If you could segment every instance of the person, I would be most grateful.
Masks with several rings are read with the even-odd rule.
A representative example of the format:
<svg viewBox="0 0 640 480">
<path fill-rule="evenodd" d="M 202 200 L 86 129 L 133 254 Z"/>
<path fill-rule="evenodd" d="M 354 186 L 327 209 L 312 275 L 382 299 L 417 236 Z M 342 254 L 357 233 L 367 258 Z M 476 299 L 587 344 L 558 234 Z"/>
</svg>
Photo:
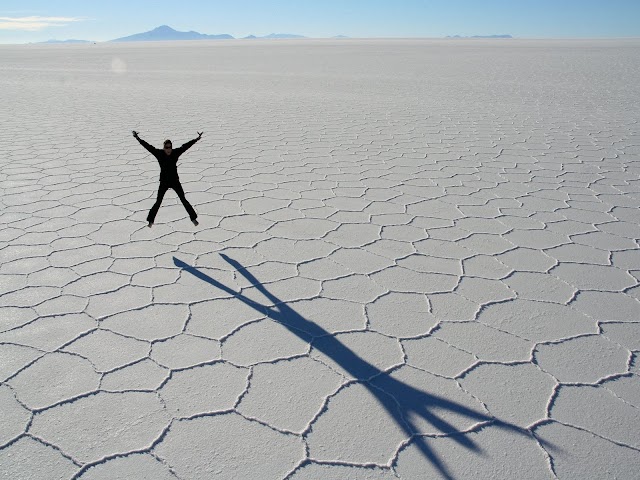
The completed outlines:
<svg viewBox="0 0 640 480">
<path fill-rule="evenodd" d="M 177 170 L 177 162 L 179 157 L 202 137 L 203 132 L 198 132 L 198 137 L 184 144 L 178 148 L 173 149 L 171 140 L 166 139 L 162 149 L 157 149 L 139 137 L 138 132 L 134 130 L 133 135 L 143 147 L 147 150 L 157 159 L 161 169 L 160 176 L 160 183 L 156 200 L 147 217 L 148 227 L 152 227 L 166 191 L 170 188 L 174 190 L 181 201 L 194 225 L 198 227 L 197 214 L 192 206 L 187 200 L 183 189 L 180 182 Z"/>
</svg>

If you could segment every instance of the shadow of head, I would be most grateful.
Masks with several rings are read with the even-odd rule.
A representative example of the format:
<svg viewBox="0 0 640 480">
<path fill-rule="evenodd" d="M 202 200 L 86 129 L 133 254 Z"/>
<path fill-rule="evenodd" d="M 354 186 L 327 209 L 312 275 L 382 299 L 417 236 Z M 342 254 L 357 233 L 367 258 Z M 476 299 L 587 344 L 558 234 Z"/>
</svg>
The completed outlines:
<svg viewBox="0 0 640 480">
<path fill-rule="evenodd" d="M 333 361 L 365 388 L 382 406 L 392 420 L 404 431 L 408 438 L 436 468 L 444 478 L 452 478 L 443 459 L 437 456 L 426 442 L 421 426 L 427 424 L 430 431 L 437 431 L 439 435 L 447 435 L 458 444 L 479 454 L 483 454 L 481 447 L 468 433 L 489 425 L 508 430 L 532 437 L 531 432 L 516 425 L 498 420 L 481 409 L 477 409 L 446 398 L 426 392 L 396 378 L 392 371 L 383 371 L 358 355 L 342 343 L 332 334 L 315 323 L 305 318 L 271 292 L 237 261 L 223 254 L 219 255 L 269 301 L 264 304 L 260 303 L 225 285 L 193 267 L 174 257 L 174 262 L 176 266 L 219 289 L 277 322 L 305 341 L 310 342 L 312 347 Z M 471 426 L 462 432 L 448 418 L 464 418 Z"/>
</svg>

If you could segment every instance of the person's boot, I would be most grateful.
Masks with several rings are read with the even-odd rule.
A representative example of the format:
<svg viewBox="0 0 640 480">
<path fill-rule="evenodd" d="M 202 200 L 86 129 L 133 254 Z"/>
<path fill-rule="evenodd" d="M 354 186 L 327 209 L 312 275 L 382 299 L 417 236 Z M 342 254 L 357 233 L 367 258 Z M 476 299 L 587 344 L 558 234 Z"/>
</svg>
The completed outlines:
<svg viewBox="0 0 640 480">
<path fill-rule="evenodd" d="M 154 223 L 151 221 L 149 221 L 148 226 L 150 228 L 152 227 Z"/>
<path fill-rule="evenodd" d="M 198 226 L 199 225 L 199 221 L 198 223 L 197 218 L 196 220 L 195 218 L 191 220 L 194 225 L 194 226 Z"/>
</svg>

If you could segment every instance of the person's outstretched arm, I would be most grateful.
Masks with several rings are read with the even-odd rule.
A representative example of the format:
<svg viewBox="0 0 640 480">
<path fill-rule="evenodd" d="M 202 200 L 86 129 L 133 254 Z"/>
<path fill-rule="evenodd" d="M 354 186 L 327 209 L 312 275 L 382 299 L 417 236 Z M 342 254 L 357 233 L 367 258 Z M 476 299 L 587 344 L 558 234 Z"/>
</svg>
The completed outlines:
<svg viewBox="0 0 640 480">
<path fill-rule="evenodd" d="M 196 132 L 198 133 L 198 137 L 180 146 L 179 148 L 175 149 L 175 152 L 176 150 L 179 156 L 195 144 L 202 136 L 203 132 Z"/>
<path fill-rule="evenodd" d="M 157 149 L 142 139 L 138 136 L 138 132 L 134 131 L 132 131 L 133 135 L 144 148 L 150 152 L 150 153 L 155 155 Z"/>
</svg>

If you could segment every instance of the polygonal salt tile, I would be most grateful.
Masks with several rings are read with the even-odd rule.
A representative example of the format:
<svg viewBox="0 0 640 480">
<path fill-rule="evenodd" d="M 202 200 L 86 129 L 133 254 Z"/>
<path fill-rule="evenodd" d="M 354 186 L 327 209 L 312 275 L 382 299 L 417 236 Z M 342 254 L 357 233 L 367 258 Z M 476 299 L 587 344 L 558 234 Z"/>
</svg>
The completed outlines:
<svg viewBox="0 0 640 480">
<path fill-rule="evenodd" d="M 623 221 L 619 221 L 610 223 L 598 225 L 598 229 L 604 232 L 632 239 L 640 239 L 640 227 L 636 221 L 627 222 Z M 630 198 L 620 194 L 619 198 Z M 637 205 L 638 202 L 636 200 L 636 207 L 640 205 Z"/>
<path fill-rule="evenodd" d="M 362 247 L 367 251 L 377 255 L 385 257 L 395 261 L 396 260 L 416 252 L 416 250 L 411 243 L 397 241 L 393 240 L 381 239 Z"/>
<path fill-rule="evenodd" d="M 44 354 L 40 351 L 33 348 L 20 345 L 16 345 L 8 343 L 0 343 L 0 381 L 4 381 L 29 364 Z"/>
<path fill-rule="evenodd" d="M 18 402 L 12 390 L 7 385 L 0 385 L 0 409 L 2 412 L 3 419 L 0 425 L 0 447 L 25 432 L 32 413 Z"/>
<path fill-rule="evenodd" d="M 454 242 L 457 244 L 463 239 L 468 237 L 472 234 L 469 231 L 459 227 L 447 227 L 443 228 L 430 228 L 426 230 L 429 234 L 429 240 L 438 240 L 448 242 Z M 471 252 L 474 250 L 469 250 L 468 247 L 463 247 L 460 244 L 460 247 L 464 248 L 465 248 Z"/>
<path fill-rule="evenodd" d="M 459 227 L 474 233 L 491 234 L 503 234 L 511 230 L 502 223 L 503 217 L 498 220 L 481 218 L 468 217 L 459 219 L 456 221 L 456 225 Z"/>
<path fill-rule="evenodd" d="M 97 329 L 87 335 L 83 336 L 64 348 L 64 351 L 75 353 L 83 357 L 88 359 L 99 372 L 105 372 L 133 362 L 143 358 L 148 354 L 150 347 L 148 343 L 131 338 L 118 335 L 109 331 Z"/>
<path fill-rule="evenodd" d="M 70 398 L 96 390 L 99 385 L 100 377 L 95 371 L 89 361 L 74 355 L 54 352 L 46 355 L 39 359 L 27 368 L 19 373 L 8 382 L 15 391 L 20 401 L 32 409 L 41 409 Z M 55 378 L 55 382 L 51 382 L 51 378 Z"/>
<path fill-rule="evenodd" d="M 635 248 L 637 249 L 621 251 L 611 253 L 611 263 L 615 266 L 622 269 L 640 269 L 640 249 Z"/>
<path fill-rule="evenodd" d="M 551 374 L 561 382 L 566 383 L 594 383 L 604 377 L 619 373 L 626 373 L 630 352 L 600 335 L 591 335 L 570 339 L 556 343 L 542 344 L 537 346 L 533 356 L 542 369 Z"/>
<path fill-rule="evenodd" d="M 156 268 L 134 274 L 131 280 L 131 284 L 146 287 L 155 287 L 165 285 L 174 284 L 180 275 L 178 270 L 165 268 Z"/>
<path fill-rule="evenodd" d="M 116 291 L 92 296 L 91 295 L 87 309 L 87 313 L 91 315 L 95 318 L 101 318 L 130 310 L 135 310 L 152 303 L 151 289 L 140 287 L 126 286 Z"/>
<path fill-rule="evenodd" d="M 308 299 L 316 297 L 320 294 L 321 288 L 321 282 L 300 277 L 295 277 L 267 284 L 261 283 L 254 287 L 250 287 L 242 290 L 242 296 L 263 305 L 275 305 L 303 299 Z"/>
<path fill-rule="evenodd" d="M 570 263 L 569 262 L 586 264 L 603 265 L 609 265 L 609 258 L 610 252 L 594 248 L 589 246 L 572 243 L 549 249 L 545 251 L 546 254 L 554 258 L 560 262 Z"/>
<path fill-rule="evenodd" d="M 480 365 L 467 372 L 460 382 L 463 388 L 484 403 L 492 415 L 501 421 L 525 428 L 532 423 L 546 417 L 546 408 L 556 383 L 551 376 L 547 375 L 530 363 L 516 365 L 486 364 Z"/>
<path fill-rule="evenodd" d="M 399 266 L 391 266 L 379 272 L 373 273 L 370 277 L 373 281 L 382 286 L 389 291 L 400 292 L 425 293 L 432 293 L 452 291 L 458 283 L 459 277 L 452 275 L 425 273 L 418 272 Z"/>
<path fill-rule="evenodd" d="M 452 323 L 448 322 L 442 324 L 433 334 L 433 336 L 449 344 L 475 355 L 482 360 L 491 361 L 528 361 L 533 343 L 518 337 L 490 327 L 478 322 L 458 322 Z"/>
<path fill-rule="evenodd" d="M 366 306 L 367 315 L 371 329 L 384 334 L 397 337 L 412 337 L 428 333 L 438 322 L 429 311 L 429 306 L 425 295 L 413 293 L 391 293 L 378 298 L 375 302 L 371 303 Z"/>
<path fill-rule="evenodd" d="M 296 265 L 289 264 L 281 262 L 265 262 L 259 265 L 253 266 L 248 270 L 251 275 L 259 280 L 260 283 L 271 283 L 279 281 L 291 279 L 297 277 L 297 270 Z M 252 286 L 255 282 L 250 278 L 252 277 L 246 278 L 242 275 L 245 270 L 240 270 L 236 283 L 241 288 Z"/>
<path fill-rule="evenodd" d="M 409 225 L 399 225 L 395 226 L 387 226 L 383 227 L 380 237 L 382 238 L 400 241 L 412 242 L 424 239 L 428 236 L 424 228 L 420 228 Z"/>
<path fill-rule="evenodd" d="M 440 377 L 411 367 L 405 366 L 389 374 L 382 375 L 372 380 L 372 384 L 394 398 L 398 403 L 411 431 L 420 434 L 431 434 L 452 433 L 467 429 L 479 422 L 488 420 L 491 418 L 481 403 L 459 387 L 456 381 Z M 384 403 L 383 397 L 377 399 Z"/>
<path fill-rule="evenodd" d="M 344 375 L 353 378 L 366 379 L 392 367 L 403 363 L 403 356 L 399 341 L 374 332 L 367 331 L 365 332 L 350 332 L 321 337 L 313 341 L 311 353 L 311 357 L 324 363 Z"/>
<path fill-rule="evenodd" d="M 101 384 L 101 389 L 109 391 L 140 390 L 156 390 L 164 381 L 168 375 L 168 370 L 149 359 L 143 359 L 143 360 L 119 369 L 113 371 L 104 375 Z"/>
<path fill-rule="evenodd" d="M 344 276 L 348 275 L 352 272 L 342 265 L 335 262 L 328 258 L 322 258 L 299 265 L 298 269 L 300 276 L 320 281 L 338 278 Z"/>
<path fill-rule="evenodd" d="M 503 280 L 503 282 L 516 292 L 518 298 L 553 302 L 565 304 L 574 296 L 576 289 L 572 286 L 558 279 L 550 274 L 531 272 L 516 272 Z"/>
<path fill-rule="evenodd" d="M 0 341 L 12 342 L 37 348 L 41 350 L 53 351 L 84 333 L 89 331 L 97 326 L 97 322 L 85 314 L 70 314 L 66 315 L 39 318 L 32 322 L 19 328 L 0 334 Z"/>
<path fill-rule="evenodd" d="M 508 275 L 512 270 L 500 262 L 493 256 L 482 255 L 478 255 L 473 257 L 465 259 L 462 263 L 465 275 L 490 279 L 501 279 Z"/>
<path fill-rule="evenodd" d="M 101 321 L 101 326 L 120 334 L 137 338 L 141 340 L 154 340 L 166 338 L 179 334 L 183 329 L 189 315 L 189 311 L 187 307 L 182 305 L 165 305 L 155 304 L 141 308 L 124 312 L 108 317 Z"/>
<path fill-rule="evenodd" d="M 176 478 L 167 465 L 148 454 L 137 453 L 121 457 L 116 457 L 103 463 L 99 463 L 91 467 L 78 477 L 79 480 L 128 480 L 134 478 L 142 480 L 176 480 Z"/>
<path fill-rule="evenodd" d="M 480 312 L 478 321 L 529 340 L 539 342 L 556 340 L 587 333 L 597 333 L 597 327 L 595 321 L 571 307 L 563 305 L 520 299 L 490 305 Z"/>
<path fill-rule="evenodd" d="M 412 215 L 442 219 L 453 220 L 462 218 L 465 216 L 458 207 L 449 204 L 439 200 L 433 199 L 429 199 L 410 205 L 408 205 L 406 209 L 406 213 Z"/>
<path fill-rule="evenodd" d="M 28 286 L 21 289 L 4 295 L 0 297 L 0 307 L 14 307 L 27 308 L 36 306 L 44 302 L 60 295 L 60 289 L 52 287 L 30 287 Z"/>
<path fill-rule="evenodd" d="M 291 202 L 287 200 L 281 199 L 259 197 L 255 198 L 250 198 L 241 201 L 242 209 L 248 214 L 259 215 L 285 207 Z"/>
<path fill-rule="evenodd" d="M 4 295 L 5 293 L 14 292 L 23 288 L 27 286 L 27 275 L 6 275 L 2 274 L 4 275 L 0 275 L 0 295 Z M 36 282 L 33 280 L 29 280 L 29 283 L 34 286 L 50 286 L 57 287 L 62 285 L 50 285 L 44 282 Z"/>
<path fill-rule="evenodd" d="M 265 317 L 265 313 L 258 310 L 235 298 L 220 298 L 199 303 L 191 306 L 191 316 L 187 324 L 186 332 L 196 335 L 203 336 L 218 340 L 229 334 L 239 327 L 245 324 Z"/>
<path fill-rule="evenodd" d="M 571 305 L 576 309 L 588 315 L 596 320 L 609 321 L 622 321 L 637 322 L 640 317 L 640 302 L 632 297 L 622 293 L 589 291 L 579 293 Z"/>
<path fill-rule="evenodd" d="M 222 346 L 224 359 L 241 366 L 247 366 L 263 362 L 269 362 L 279 359 L 292 357 L 305 354 L 309 349 L 309 336 L 298 329 L 291 329 L 270 319 L 266 319 L 242 327 L 224 341 Z"/>
<path fill-rule="evenodd" d="M 618 377 L 603 383 L 602 386 L 606 388 L 617 396 L 635 407 L 640 408 L 640 376 L 636 375 L 627 375 L 629 376 Z"/>
<path fill-rule="evenodd" d="M 69 295 L 61 295 L 46 301 L 34 307 L 34 309 L 40 316 L 61 315 L 71 314 L 84 312 L 88 303 L 88 299 L 84 298 L 81 298 Z"/>
<path fill-rule="evenodd" d="M 307 442 L 309 446 L 309 455 L 313 460 L 332 462 L 367 463 L 386 464 L 390 461 L 399 445 L 411 435 L 405 430 L 399 407 L 391 397 L 365 384 L 351 384 L 329 400 L 327 407 L 313 424 L 307 436 Z"/>
<path fill-rule="evenodd" d="M 610 266 L 579 264 L 575 263 L 563 263 L 550 270 L 550 273 L 573 285 L 582 290 L 615 291 L 619 291 L 625 288 L 637 284 L 636 280 L 626 272 L 617 268 Z"/>
<path fill-rule="evenodd" d="M 640 322 L 636 323 L 601 323 L 600 327 L 604 335 L 613 341 L 631 350 L 640 350 Z"/>
<path fill-rule="evenodd" d="M 181 420 L 174 422 L 162 442 L 155 447 L 155 452 L 168 463 L 180 478 L 205 479 L 214 477 L 222 479 L 257 478 L 284 478 L 305 456 L 303 442 L 299 437 L 278 432 L 264 425 L 245 419 L 233 412 L 225 415 L 205 416 L 190 420 Z"/>
<path fill-rule="evenodd" d="M 81 276 L 85 276 L 103 272 L 108 271 L 113 263 L 114 259 L 111 257 L 106 257 L 85 262 L 72 267 L 74 272 Z"/>
<path fill-rule="evenodd" d="M 404 340 L 402 344 L 407 357 L 408 364 L 438 375 L 454 378 L 463 371 L 472 365 L 477 360 L 474 356 L 450 345 L 444 341 L 434 336 L 429 336 L 424 338 Z"/>
<path fill-rule="evenodd" d="M 583 234 L 573 235 L 571 240 L 575 243 L 581 244 L 607 251 L 634 249 L 638 247 L 634 240 L 603 232 L 597 232 L 591 232 Z"/>
<path fill-rule="evenodd" d="M 303 239 L 318 239 L 324 237 L 339 225 L 332 221 L 315 218 L 303 218 L 285 221 L 281 221 L 276 223 L 269 229 L 269 233 L 274 237 L 280 237 L 286 239 L 302 240 Z"/>
<path fill-rule="evenodd" d="M 302 240 L 296 241 L 288 239 L 274 238 L 261 242 L 255 247 L 255 251 L 266 259 L 288 263 L 300 263 L 320 258 L 324 258 L 337 248 L 335 245 L 331 245 L 321 240 Z"/>
<path fill-rule="evenodd" d="M 116 290 L 129 283 L 129 276 L 111 272 L 104 272 L 82 277 L 62 288 L 64 293 L 77 296 L 86 297 Z"/>
<path fill-rule="evenodd" d="M 324 202 L 327 206 L 334 207 L 339 210 L 352 211 L 362 211 L 368 206 L 373 203 L 363 198 L 356 198 L 336 197 L 328 199 Z"/>
<path fill-rule="evenodd" d="M 433 294 L 428 296 L 431 307 L 431 312 L 434 317 L 440 321 L 466 321 L 473 320 L 480 309 L 480 303 L 467 299 L 455 291 L 450 293 L 443 293 Z"/>
<path fill-rule="evenodd" d="M 385 289 L 381 286 L 371 280 L 368 276 L 355 274 L 350 276 L 323 282 L 322 291 L 322 296 L 327 298 L 340 299 L 362 303 L 367 303 L 372 301 L 383 293 L 385 293 Z"/>
<path fill-rule="evenodd" d="M 535 436 L 541 440 L 543 445 L 555 445 L 561 448 L 550 447 L 547 449 L 552 459 L 554 470 L 558 478 L 596 478 L 601 479 L 632 478 L 640 468 L 640 456 L 636 450 L 614 443 L 591 433 L 571 426 L 554 422 L 541 425 L 535 429 Z"/>
<path fill-rule="evenodd" d="M 140 272 L 154 268 L 156 265 L 153 258 L 136 258 L 132 259 L 115 259 L 110 267 L 110 271 L 127 275 L 133 275 Z"/>
<path fill-rule="evenodd" d="M 100 206 L 83 208 L 70 216 L 82 223 L 107 223 L 123 219 L 128 217 L 131 215 L 131 211 L 125 209 L 114 205 L 106 205 Z"/>
<path fill-rule="evenodd" d="M 278 321 L 291 326 L 305 331 L 311 335 L 321 335 L 348 330 L 361 330 L 365 328 L 366 324 L 365 311 L 363 306 L 357 303 L 326 298 L 315 298 L 288 303 L 288 310 L 282 311 L 282 316 L 278 316 Z"/>
<path fill-rule="evenodd" d="M 59 480 L 71 478 L 80 469 L 71 460 L 63 455 L 59 450 L 28 437 L 24 437 L 0 451 L 0 461 L 3 476 L 8 479 Z"/>
<path fill-rule="evenodd" d="M 557 263 L 555 260 L 541 251 L 527 248 L 516 248 L 516 249 L 497 255 L 496 259 L 515 270 L 520 271 L 546 272 Z"/>
<path fill-rule="evenodd" d="M 504 301 L 516 297 L 515 293 L 501 281 L 474 277 L 463 277 L 460 281 L 458 286 L 454 292 L 468 299 L 479 304 L 484 304 L 494 302 Z"/>
<path fill-rule="evenodd" d="M 164 340 L 159 341 L 153 344 L 150 357 L 162 366 L 172 369 L 182 369 L 209 362 L 220 359 L 220 345 L 218 341 L 193 336 L 186 334 L 181 334 L 174 337 Z"/>
<path fill-rule="evenodd" d="M 294 473 L 290 478 L 292 480 L 341 480 L 345 479 L 356 480 L 396 480 L 397 478 L 391 470 L 378 467 L 362 467 L 354 466 L 308 463 Z"/>
<path fill-rule="evenodd" d="M 174 283 L 153 288 L 153 295 L 155 303 L 189 304 L 214 298 L 229 297 L 230 293 L 221 289 L 224 287 L 231 288 L 236 292 L 237 288 L 233 280 L 233 273 L 230 271 L 224 271 L 216 269 L 199 267 L 195 268 L 178 261 L 176 265 L 184 269 L 179 279 Z M 206 263 L 201 257 L 202 261 Z"/>
<path fill-rule="evenodd" d="M 393 265 L 392 261 L 385 257 L 379 256 L 362 249 L 342 248 L 332 253 L 329 258 L 333 261 L 347 268 L 347 273 L 354 272 L 352 273 L 369 274 Z"/>
<path fill-rule="evenodd" d="M 29 285 L 45 286 L 62 287 L 79 278 L 78 276 L 74 271 L 67 268 L 61 268 L 49 267 L 39 271 L 29 274 Z"/>
<path fill-rule="evenodd" d="M 233 366 L 227 363 L 215 363 L 173 373 L 171 377 L 158 392 L 164 401 L 169 411 L 173 417 L 188 417 L 193 415 L 230 409 L 234 407 L 239 397 L 246 388 L 249 370 Z"/>
<path fill-rule="evenodd" d="M 48 442 L 52 443 L 80 462 L 93 462 L 105 457 L 148 448 L 167 426 L 171 418 L 156 393 L 142 392 L 125 392 L 121 393 L 99 392 L 39 413 L 34 418 L 30 432 Z"/>
<path fill-rule="evenodd" d="M 38 315 L 36 314 L 34 310 L 28 308 L 10 307 L 3 307 L 2 312 L 2 316 L 0 316 L 0 332 L 22 326 L 36 319 Z"/>
<path fill-rule="evenodd" d="M 237 409 L 243 415 L 254 418 L 280 429 L 299 433 L 305 430 L 309 423 L 320 410 L 325 397 L 335 392 L 344 380 L 343 378 L 321 363 L 305 357 L 295 359 L 257 365 L 254 367 L 249 390 L 243 397 L 241 402 Z"/>
<path fill-rule="evenodd" d="M 462 275 L 463 271 L 461 261 L 456 259 L 434 257 L 421 254 L 413 254 L 396 261 L 398 265 L 415 271 L 427 273 L 437 273 L 455 275 Z"/>
<path fill-rule="evenodd" d="M 93 245 L 85 247 L 75 248 L 71 250 L 57 251 L 52 253 L 48 258 L 51 266 L 58 267 L 73 267 L 89 261 L 108 257 L 112 254 L 110 248 L 104 245 Z"/>
<path fill-rule="evenodd" d="M 360 247 L 370 243 L 380 238 L 380 227 L 373 224 L 343 224 L 338 226 L 338 228 L 333 231 L 328 233 L 325 238 L 326 241 L 346 248 Z"/>
<path fill-rule="evenodd" d="M 411 445 L 400 452 L 395 470 L 403 479 L 434 478 L 453 478 L 461 480 L 472 480 L 480 478 L 517 478 L 523 480 L 532 480 L 551 479 L 555 477 L 548 467 L 546 456 L 531 436 L 511 429 L 504 429 L 497 426 L 488 426 L 476 432 L 467 433 L 462 437 L 458 435 L 432 438 L 416 438 Z M 425 457 L 425 449 L 430 457 L 439 459 L 440 463 L 432 462 L 429 457 Z M 422 445 L 416 445 L 419 441 Z"/>
<path fill-rule="evenodd" d="M 640 439 L 637 434 L 640 424 L 640 410 L 617 397 L 604 387 L 584 386 L 562 386 L 551 407 L 550 418 L 560 422 L 584 429 L 604 438 L 633 447 L 637 450 L 640 446 Z"/>
<path fill-rule="evenodd" d="M 465 238 L 464 238 L 457 242 L 458 244 L 479 254 L 494 255 L 510 250 L 515 246 L 512 243 L 504 239 L 500 235 L 491 234 L 475 233 Z"/>
</svg>

